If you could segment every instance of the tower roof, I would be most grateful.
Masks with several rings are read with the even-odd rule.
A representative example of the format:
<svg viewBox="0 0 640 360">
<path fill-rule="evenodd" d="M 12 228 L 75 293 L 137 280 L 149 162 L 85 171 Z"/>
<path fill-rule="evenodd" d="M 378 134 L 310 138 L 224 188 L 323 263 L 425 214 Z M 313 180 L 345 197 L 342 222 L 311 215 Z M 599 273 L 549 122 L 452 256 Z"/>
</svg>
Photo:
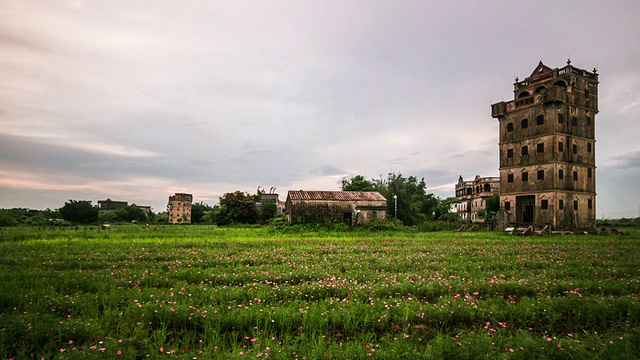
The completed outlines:
<svg viewBox="0 0 640 360">
<path fill-rule="evenodd" d="M 536 77 L 550 72 L 554 70 L 551 68 L 545 65 L 544 65 L 542 61 L 541 60 L 529 77 Z"/>
</svg>

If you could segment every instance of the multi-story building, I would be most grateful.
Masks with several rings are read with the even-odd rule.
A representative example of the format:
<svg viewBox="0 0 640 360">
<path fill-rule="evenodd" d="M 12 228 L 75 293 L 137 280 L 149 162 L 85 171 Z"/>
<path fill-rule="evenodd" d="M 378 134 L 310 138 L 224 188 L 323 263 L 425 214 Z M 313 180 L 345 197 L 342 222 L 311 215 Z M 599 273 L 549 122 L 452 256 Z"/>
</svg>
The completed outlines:
<svg viewBox="0 0 640 360">
<path fill-rule="evenodd" d="M 595 184 L 595 116 L 598 112 L 598 75 L 596 69 L 591 72 L 574 67 L 569 60 L 566 66 L 552 69 L 540 62 L 529 77 L 520 82 L 517 77 L 514 86 L 514 100 L 492 104 L 492 116 L 499 120 L 500 180 L 501 226 L 534 224 L 548 227 L 552 230 L 590 230 L 595 228 L 596 201 Z"/>
<path fill-rule="evenodd" d="M 114 201 L 109 198 L 105 199 L 107 200 L 100 200 L 96 203 L 98 203 L 98 208 L 99 214 L 103 214 L 105 213 L 114 211 L 121 208 L 125 208 L 128 206 L 128 202 L 124 201 Z"/>
<path fill-rule="evenodd" d="M 177 193 L 174 195 L 169 197 L 169 202 L 167 206 L 167 210 L 169 215 L 169 222 L 173 224 L 186 223 L 191 223 L 191 213 L 192 201 L 193 199 L 192 194 L 181 193 Z"/>
<path fill-rule="evenodd" d="M 500 193 L 500 177 L 482 177 L 476 175 L 474 181 L 465 181 L 461 175 L 455 187 L 455 192 L 457 199 L 461 201 L 456 204 L 457 211 L 460 215 L 462 221 L 481 222 L 485 220 L 487 206 L 486 199 Z"/>
</svg>

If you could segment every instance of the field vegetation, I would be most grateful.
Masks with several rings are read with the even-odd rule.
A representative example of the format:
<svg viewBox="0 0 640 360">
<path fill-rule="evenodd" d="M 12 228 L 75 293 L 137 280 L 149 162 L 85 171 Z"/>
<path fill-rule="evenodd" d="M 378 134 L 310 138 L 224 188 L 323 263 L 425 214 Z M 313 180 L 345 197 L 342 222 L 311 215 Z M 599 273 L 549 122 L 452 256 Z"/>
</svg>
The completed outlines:
<svg viewBox="0 0 640 360">
<path fill-rule="evenodd" d="M 213 358 L 338 359 L 358 358 L 455 359 L 497 358 L 514 359 L 640 359 L 640 265 L 640 237 L 635 229 L 625 229 L 626 234 L 523 237 L 494 232 L 455 233 L 451 231 L 426 232 L 382 226 L 353 231 L 341 228 L 286 226 L 227 228 L 208 226 L 166 226 L 122 225 L 107 227 L 2 227 L 0 236 L 0 358 L 11 359 Z"/>
</svg>

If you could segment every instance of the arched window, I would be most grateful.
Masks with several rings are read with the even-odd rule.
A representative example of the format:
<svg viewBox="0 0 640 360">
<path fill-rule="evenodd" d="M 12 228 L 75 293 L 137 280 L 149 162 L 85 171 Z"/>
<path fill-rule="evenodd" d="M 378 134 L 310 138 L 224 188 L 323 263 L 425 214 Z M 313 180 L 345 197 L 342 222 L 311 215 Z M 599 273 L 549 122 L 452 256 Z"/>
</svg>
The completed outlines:
<svg viewBox="0 0 640 360">
<path fill-rule="evenodd" d="M 518 96 L 518 98 L 526 97 L 530 95 L 531 94 L 527 91 L 522 91 Z"/>
<path fill-rule="evenodd" d="M 557 81 L 552 85 L 556 86 L 560 86 L 566 88 L 567 86 L 566 82 L 564 80 L 560 80 L 558 81 Z"/>
<path fill-rule="evenodd" d="M 487 192 L 491 191 L 491 187 L 490 184 L 485 184 L 484 187 L 484 191 Z"/>
<path fill-rule="evenodd" d="M 538 93 L 547 89 L 546 88 L 545 86 L 541 86 L 537 88 L 536 89 L 534 93 Z"/>
</svg>

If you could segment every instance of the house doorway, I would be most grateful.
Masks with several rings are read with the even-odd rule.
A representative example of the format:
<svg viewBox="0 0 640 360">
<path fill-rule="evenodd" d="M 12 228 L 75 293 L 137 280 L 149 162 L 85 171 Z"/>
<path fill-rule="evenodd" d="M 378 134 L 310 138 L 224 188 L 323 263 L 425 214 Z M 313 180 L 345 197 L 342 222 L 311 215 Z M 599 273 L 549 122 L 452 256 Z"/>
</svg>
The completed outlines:
<svg viewBox="0 0 640 360">
<path fill-rule="evenodd" d="M 352 225 L 352 213 L 350 212 L 344 212 L 343 215 L 343 221 L 347 226 L 351 227 Z"/>
<path fill-rule="evenodd" d="M 530 224 L 534 222 L 535 196 L 534 194 L 529 196 L 516 196 L 516 222 L 519 224 Z"/>
</svg>

